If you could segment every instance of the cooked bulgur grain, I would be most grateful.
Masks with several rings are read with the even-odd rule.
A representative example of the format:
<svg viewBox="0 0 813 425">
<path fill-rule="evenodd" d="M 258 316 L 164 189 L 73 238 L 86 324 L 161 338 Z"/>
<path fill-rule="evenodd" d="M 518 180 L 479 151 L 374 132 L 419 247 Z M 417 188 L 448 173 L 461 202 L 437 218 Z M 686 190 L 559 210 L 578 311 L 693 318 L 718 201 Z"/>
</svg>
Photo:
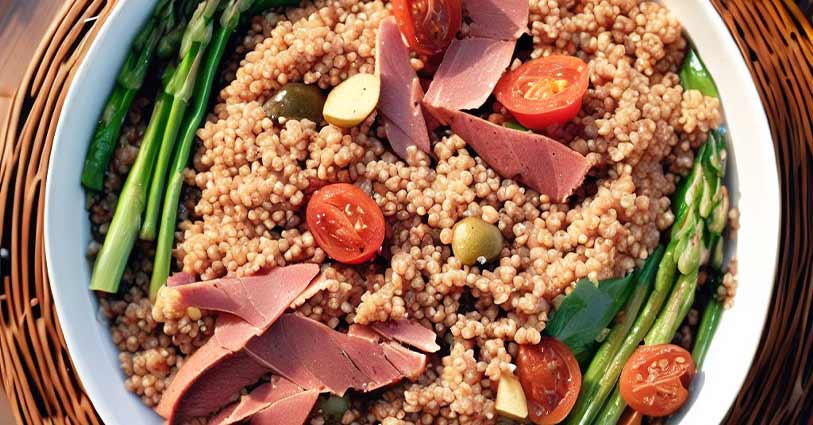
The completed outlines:
<svg viewBox="0 0 813 425">
<path fill-rule="evenodd" d="M 642 264 L 674 221 L 669 198 L 679 177 L 690 169 L 695 150 L 722 119 L 719 101 L 681 88 L 677 74 L 687 44 L 678 21 L 656 2 L 633 0 L 529 0 L 533 58 L 560 52 L 578 56 L 591 65 L 591 84 L 578 117 L 549 134 L 586 156 L 593 168 L 587 183 L 566 203 L 559 204 L 493 172 L 456 134 L 435 134 L 432 157 L 411 147 L 405 162 L 391 153 L 375 115 L 349 131 L 308 121 L 269 119 L 261 105 L 284 83 L 300 81 L 327 89 L 356 73 L 374 72 L 376 31 L 381 20 L 390 14 L 390 5 L 379 0 L 317 0 L 304 5 L 255 17 L 222 75 L 228 83 L 198 136 L 200 144 L 188 171 L 179 220 L 175 255 L 179 268 L 207 280 L 225 275 L 248 275 L 264 269 L 299 262 L 323 263 L 324 288 L 296 310 L 334 328 L 407 317 L 435 330 L 448 345 L 448 355 L 432 359 L 428 371 L 417 380 L 388 389 L 374 400 L 354 400 L 342 419 L 342 424 L 495 424 L 494 385 L 502 372 L 513 370 L 518 344 L 539 342 L 552 306 L 581 278 L 600 279 L 621 275 Z M 185 357 L 212 335 L 214 320 L 204 311 L 177 308 L 171 291 L 162 290 L 154 307 L 145 295 L 151 265 L 150 244 L 138 244 L 124 278 L 129 290 L 120 298 L 101 298 L 101 310 L 109 318 L 128 387 L 153 407 Z M 303 213 L 309 194 L 322 184 L 352 182 L 370 195 L 385 214 L 387 229 L 382 261 L 358 267 L 331 263 L 308 230 Z M 139 99 L 130 116 L 106 182 L 106 195 L 88 198 L 95 238 L 87 254 L 95 255 L 110 220 L 117 193 L 136 154 L 144 126 L 141 114 L 148 102 Z M 450 249 L 453 224 L 465 217 L 478 217 L 498 227 L 506 241 L 498 262 L 489 266 L 463 266 Z M 736 290 L 735 260 L 720 286 L 727 305 Z M 503 105 L 495 104 L 486 118 L 499 124 L 510 118 Z M 737 211 L 731 210 L 731 233 L 737 229 Z M 425 58 L 414 57 L 413 68 L 423 69 Z M 327 423 L 317 415 L 310 419 L 312 425 Z"/>
</svg>

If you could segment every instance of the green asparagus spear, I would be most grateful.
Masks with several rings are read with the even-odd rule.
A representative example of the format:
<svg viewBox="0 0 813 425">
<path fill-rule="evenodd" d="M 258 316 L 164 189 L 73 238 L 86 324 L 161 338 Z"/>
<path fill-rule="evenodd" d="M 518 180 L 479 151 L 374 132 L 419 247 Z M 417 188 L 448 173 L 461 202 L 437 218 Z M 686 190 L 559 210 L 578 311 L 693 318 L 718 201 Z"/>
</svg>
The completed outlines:
<svg viewBox="0 0 813 425">
<path fill-rule="evenodd" d="M 85 159 L 81 179 L 82 184 L 88 189 L 102 191 L 105 173 L 117 145 L 120 130 L 136 94 L 143 84 L 148 69 L 152 60 L 156 46 L 164 33 L 171 29 L 175 24 L 173 9 L 173 0 L 161 0 L 156 6 L 152 15 L 137 36 L 117 78 L 116 84 L 109 98 L 95 131 Z"/>
<path fill-rule="evenodd" d="M 589 424 L 598 411 L 604 404 L 604 400 L 615 385 L 625 364 L 651 327 L 668 295 L 674 281 L 674 275 L 677 269 L 675 257 L 675 245 L 674 241 L 668 245 L 659 262 L 653 290 L 646 302 L 643 309 L 636 319 L 632 327 L 626 335 L 620 348 L 611 361 L 606 367 L 605 372 L 594 386 L 596 390 L 582 416 L 572 423 L 582 423 Z"/>
<path fill-rule="evenodd" d="M 709 300 L 698 328 L 695 343 L 692 352 L 692 356 L 695 362 L 697 370 L 700 370 L 721 317 L 723 310 L 723 304 L 717 297 L 716 290 L 720 282 L 720 277 L 718 273 L 712 271 L 706 284 L 711 288 L 711 292 Z"/>
<path fill-rule="evenodd" d="M 141 216 L 146 204 L 147 187 L 159 145 L 161 135 L 170 111 L 171 98 L 163 93 L 155 105 L 138 154 L 123 187 L 111 222 L 103 244 L 96 258 L 89 289 L 111 293 L 117 292 L 125 268 L 141 225 Z"/>
<path fill-rule="evenodd" d="M 174 154 L 163 208 L 150 287 L 150 295 L 153 300 L 157 292 L 165 283 L 169 274 L 171 259 L 171 250 L 174 243 L 174 234 L 177 216 L 177 209 L 183 183 L 183 172 L 186 167 L 196 132 L 205 115 L 217 70 L 224 54 L 227 42 L 237 26 L 240 16 L 251 4 L 254 0 L 230 0 L 221 16 L 220 24 L 205 59 L 195 93 L 192 110 L 184 121 L 179 144 Z"/>
<path fill-rule="evenodd" d="M 156 161 L 163 146 L 165 128 L 169 126 L 175 103 L 184 96 L 189 96 L 194 84 L 188 82 L 190 72 L 197 68 L 194 59 L 200 49 L 200 42 L 191 43 L 177 69 L 171 66 L 164 75 L 164 89 L 155 106 L 135 162 L 128 175 L 121 193 L 104 243 L 95 261 L 90 288 L 95 290 L 113 293 L 118 291 L 121 278 L 142 224 L 142 215 L 147 203 L 148 188 L 155 169 Z M 207 28 L 211 26 L 205 22 L 201 13 L 189 20 L 188 28 L 195 28 L 198 33 L 202 31 L 205 39 Z M 201 3 L 204 7 L 208 2 Z"/>
<path fill-rule="evenodd" d="M 601 402 L 596 402 L 596 394 L 600 392 L 607 393 L 599 388 L 601 377 L 608 373 L 608 367 L 617 353 L 621 350 L 623 341 L 632 327 L 651 291 L 657 268 L 663 256 L 665 248 L 661 246 L 649 256 L 644 266 L 636 277 L 636 285 L 623 311 L 623 319 L 615 325 L 595 355 L 583 377 L 580 395 L 575 406 L 568 417 L 568 424 L 590 424 L 593 418 L 598 412 L 601 407 Z"/>
<path fill-rule="evenodd" d="M 666 303 L 646 337 L 646 343 L 650 345 L 670 342 L 691 307 L 694 300 L 703 248 L 711 250 L 712 268 L 722 267 L 722 232 L 725 226 L 728 208 L 728 196 L 722 181 L 724 175 L 726 154 L 724 140 L 719 130 L 710 132 L 708 141 L 698 152 L 692 171 L 676 195 L 675 222 L 671 234 L 672 240 L 669 244 L 675 246 L 675 263 L 678 274 L 677 281 Z M 696 89 L 708 96 L 717 96 L 716 86 L 694 50 L 690 48 L 681 73 L 681 82 L 685 89 Z M 722 309 L 720 302 L 716 297 L 712 297 L 703 316 L 693 356 L 699 368 L 720 318 Z M 606 425 L 615 424 L 626 406 L 617 387 L 597 418 L 597 424 Z M 710 246 L 702 246 L 708 242 Z"/>
<path fill-rule="evenodd" d="M 147 207 L 140 235 L 142 240 L 154 240 L 157 232 L 159 212 L 164 193 L 170 159 L 176 143 L 176 139 L 190 99 L 194 91 L 199 68 L 207 46 L 211 38 L 214 15 L 219 4 L 219 0 L 204 0 L 200 4 L 190 20 L 181 43 L 180 57 L 181 61 L 176 74 L 164 90 L 173 97 L 171 112 L 162 138 L 161 145 L 150 183 L 149 194 L 147 200 Z"/>
<path fill-rule="evenodd" d="M 600 414 L 596 419 L 594 425 L 616 425 L 620 419 L 626 407 L 626 404 L 620 394 L 620 391 L 617 385 L 615 385 L 612 394 L 605 405 Z"/>
</svg>

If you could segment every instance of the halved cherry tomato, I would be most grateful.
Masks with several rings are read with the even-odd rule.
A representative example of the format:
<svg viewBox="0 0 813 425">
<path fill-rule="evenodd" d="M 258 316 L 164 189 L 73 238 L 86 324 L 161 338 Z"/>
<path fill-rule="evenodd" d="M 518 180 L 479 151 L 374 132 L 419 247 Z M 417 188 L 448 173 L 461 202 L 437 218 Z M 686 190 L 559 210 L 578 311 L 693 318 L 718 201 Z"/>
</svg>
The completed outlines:
<svg viewBox="0 0 813 425">
<path fill-rule="evenodd" d="M 383 214 L 375 202 L 362 190 L 351 184 L 340 183 L 325 186 L 316 191 L 308 204 L 306 214 L 307 224 L 317 243 L 328 255 L 338 261 L 349 264 L 360 264 L 374 257 L 383 243 L 385 232 L 385 223 Z"/>
<path fill-rule="evenodd" d="M 495 89 L 495 94 L 498 101 L 506 107 L 523 126 L 538 130 L 554 124 L 562 124 L 574 118 L 580 109 L 589 83 L 589 74 L 588 65 L 578 58 L 571 56 L 553 55 L 532 60 L 503 75 Z"/>
<path fill-rule="evenodd" d="M 409 46 L 416 52 L 430 56 L 440 52 L 448 46 L 460 28 L 462 21 L 462 9 L 460 0 L 392 0 L 393 12 L 395 16 L 400 30 L 406 39 Z"/>
<path fill-rule="evenodd" d="M 630 407 L 646 416 L 667 416 L 678 410 L 688 399 L 688 387 L 696 372 L 695 364 L 690 353 L 681 347 L 671 344 L 638 347 L 627 362 L 620 377 L 620 392 L 623 399 Z"/>
<path fill-rule="evenodd" d="M 570 413 L 578 397 L 581 387 L 582 377 L 578 363 L 571 351 L 566 345 L 553 338 L 543 337 L 539 344 L 534 346 L 526 345 L 520 346 L 517 358 L 517 373 L 526 396 L 530 421 L 538 425 L 550 425 L 559 423 Z"/>
</svg>

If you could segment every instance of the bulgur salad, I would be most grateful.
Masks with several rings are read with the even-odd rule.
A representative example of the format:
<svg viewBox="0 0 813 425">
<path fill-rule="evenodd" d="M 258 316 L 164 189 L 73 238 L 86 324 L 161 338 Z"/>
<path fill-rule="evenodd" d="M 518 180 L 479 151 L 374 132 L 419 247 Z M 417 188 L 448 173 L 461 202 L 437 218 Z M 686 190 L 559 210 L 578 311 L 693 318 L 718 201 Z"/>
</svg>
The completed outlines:
<svg viewBox="0 0 813 425">
<path fill-rule="evenodd" d="M 731 305 L 736 289 L 736 258 L 725 258 L 725 247 L 735 236 L 739 220 L 724 183 L 727 155 L 720 103 L 714 82 L 675 18 L 659 2 L 632 0 L 161 0 L 133 42 L 88 149 L 82 175 L 94 239 L 87 252 L 94 265 L 91 286 L 110 326 L 128 388 L 171 424 L 626 424 L 659 423 L 684 405 L 724 309 Z"/>
</svg>

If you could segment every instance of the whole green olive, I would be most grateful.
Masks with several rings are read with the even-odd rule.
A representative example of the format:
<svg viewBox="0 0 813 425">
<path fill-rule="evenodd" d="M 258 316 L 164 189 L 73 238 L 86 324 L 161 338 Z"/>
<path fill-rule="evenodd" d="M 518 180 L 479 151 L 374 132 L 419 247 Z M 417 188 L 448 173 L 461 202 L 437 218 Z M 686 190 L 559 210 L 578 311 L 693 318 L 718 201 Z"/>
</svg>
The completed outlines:
<svg viewBox="0 0 813 425">
<path fill-rule="evenodd" d="M 453 228 L 452 243 L 452 249 L 455 256 L 465 265 L 484 264 L 498 258 L 503 246 L 503 238 L 501 233 L 497 227 L 479 218 L 473 217 L 468 217 L 458 222 Z"/>
<path fill-rule="evenodd" d="M 300 83 L 288 83 L 281 88 L 274 96 L 265 103 L 264 109 L 268 117 L 275 121 L 282 117 L 289 119 L 307 119 L 316 123 L 320 123 L 323 120 L 322 113 L 326 97 L 317 86 Z"/>
</svg>

